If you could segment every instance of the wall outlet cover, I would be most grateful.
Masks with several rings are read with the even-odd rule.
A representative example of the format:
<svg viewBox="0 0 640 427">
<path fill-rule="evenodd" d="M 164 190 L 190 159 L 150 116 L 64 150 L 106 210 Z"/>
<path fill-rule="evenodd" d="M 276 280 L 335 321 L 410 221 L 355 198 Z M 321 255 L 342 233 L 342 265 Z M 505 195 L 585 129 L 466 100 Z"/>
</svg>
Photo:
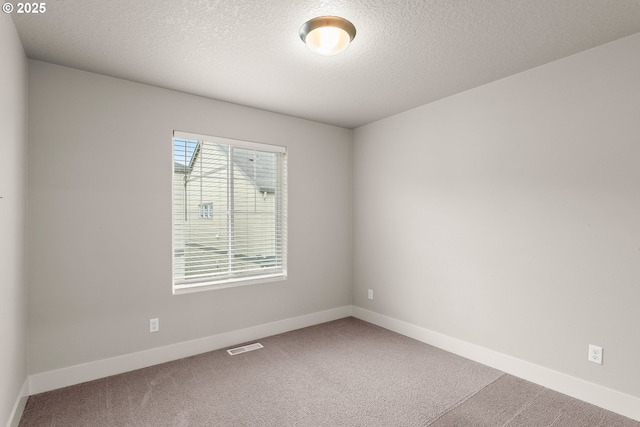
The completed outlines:
<svg viewBox="0 0 640 427">
<path fill-rule="evenodd" d="M 157 318 L 153 318 L 155 319 L 150 319 L 150 332 L 158 332 L 159 330 L 159 319 Z"/>
<path fill-rule="evenodd" d="M 589 349 L 588 360 L 594 363 L 602 365 L 603 361 L 603 348 L 595 345 L 594 345 L 589 344 Z"/>
</svg>

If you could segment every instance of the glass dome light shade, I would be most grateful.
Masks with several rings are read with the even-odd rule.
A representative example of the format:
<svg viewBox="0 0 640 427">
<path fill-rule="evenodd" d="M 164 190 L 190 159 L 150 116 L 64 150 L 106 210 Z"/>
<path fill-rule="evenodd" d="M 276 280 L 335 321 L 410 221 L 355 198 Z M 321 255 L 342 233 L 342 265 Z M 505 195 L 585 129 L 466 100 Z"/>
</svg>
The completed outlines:
<svg viewBox="0 0 640 427">
<path fill-rule="evenodd" d="M 306 22 L 300 29 L 300 37 L 313 52 L 327 56 L 338 54 L 346 49 L 355 36 L 355 27 L 348 21 L 342 18 L 336 17 L 318 17 Z"/>
<path fill-rule="evenodd" d="M 334 27 L 320 27 L 310 32 L 307 36 L 305 41 L 310 50 L 316 53 L 327 56 L 334 55 L 340 53 L 346 49 L 350 42 L 350 37 L 344 30 Z"/>
</svg>

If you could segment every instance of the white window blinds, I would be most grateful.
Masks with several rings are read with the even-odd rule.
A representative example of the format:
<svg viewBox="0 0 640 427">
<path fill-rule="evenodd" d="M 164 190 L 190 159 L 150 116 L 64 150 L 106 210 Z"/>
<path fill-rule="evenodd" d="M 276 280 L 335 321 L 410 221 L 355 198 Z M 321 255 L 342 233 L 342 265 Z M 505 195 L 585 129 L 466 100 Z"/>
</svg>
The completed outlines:
<svg viewBox="0 0 640 427">
<path fill-rule="evenodd" d="M 173 291 L 202 286 L 226 286 L 286 277 L 286 216 L 287 198 L 286 147 L 275 146 L 174 131 L 173 146 L 174 157 L 173 170 Z"/>
</svg>

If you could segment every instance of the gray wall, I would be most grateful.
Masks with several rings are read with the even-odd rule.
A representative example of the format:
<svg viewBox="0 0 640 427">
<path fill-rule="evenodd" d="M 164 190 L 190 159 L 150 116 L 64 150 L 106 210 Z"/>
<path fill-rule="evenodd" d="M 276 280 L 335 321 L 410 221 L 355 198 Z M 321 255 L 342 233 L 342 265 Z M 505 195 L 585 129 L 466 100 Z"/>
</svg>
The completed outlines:
<svg viewBox="0 0 640 427">
<path fill-rule="evenodd" d="M 640 33 L 582 53 L 356 129 L 354 135 L 354 301 L 355 305 L 638 397 L 640 393 L 639 340 L 640 308 L 640 37 Z M 587 362 L 588 343 L 604 346 L 604 366 Z M 366 288 L 374 288 L 375 300 L 366 300 Z"/>
<path fill-rule="evenodd" d="M 27 375 L 26 360 L 26 308 L 25 245 L 26 187 L 27 169 L 26 161 L 27 139 L 27 61 L 10 16 L 3 13 L 0 17 L 0 126 L 2 132 L 2 140 L 0 148 L 0 286 L 2 293 L 0 300 L 0 367 L 0 423 L 4 424 L 9 417 Z"/>
<path fill-rule="evenodd" d="M 351 304 L 351 177 L 352 131 L 35 61 L 29 61 L 29 241 L 29 373 L 37 373 L 203 337 Z M 173 296 L 171 282 L 171 193 L 173 169 L 172 136 L 173 129 L 287 146 L 289 159 L 289 279 L 285 281 Z M 150 334 L 148 323 L 151 317 L 160 317 L 160 333 Z"/>
</svg>

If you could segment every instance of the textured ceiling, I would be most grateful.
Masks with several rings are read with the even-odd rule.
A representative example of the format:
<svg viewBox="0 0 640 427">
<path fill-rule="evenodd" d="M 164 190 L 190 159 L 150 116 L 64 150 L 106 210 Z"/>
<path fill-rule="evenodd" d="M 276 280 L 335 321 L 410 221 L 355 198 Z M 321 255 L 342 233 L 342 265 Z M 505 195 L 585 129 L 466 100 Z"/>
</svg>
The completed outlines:
<svg viewBox="0 0 640 427">
<path fill-rule="evenodd" d="M 313 0 L 167 0 L 145 1 L 117 0 L 52 0 L 47 3 L 47 12 L 39 15 L 12 15 L 28 57 L 57 64 L 345 127 L 353 128 L 640 31 L 640 0 Z M 333 57 L 323 57 L 310 52 L 297 36 L 300 26 L 309 19 L 320 15 L 339 15 L 352 21 L 357 29 L 356 39 L 345 52 Z"/>
</svg>

